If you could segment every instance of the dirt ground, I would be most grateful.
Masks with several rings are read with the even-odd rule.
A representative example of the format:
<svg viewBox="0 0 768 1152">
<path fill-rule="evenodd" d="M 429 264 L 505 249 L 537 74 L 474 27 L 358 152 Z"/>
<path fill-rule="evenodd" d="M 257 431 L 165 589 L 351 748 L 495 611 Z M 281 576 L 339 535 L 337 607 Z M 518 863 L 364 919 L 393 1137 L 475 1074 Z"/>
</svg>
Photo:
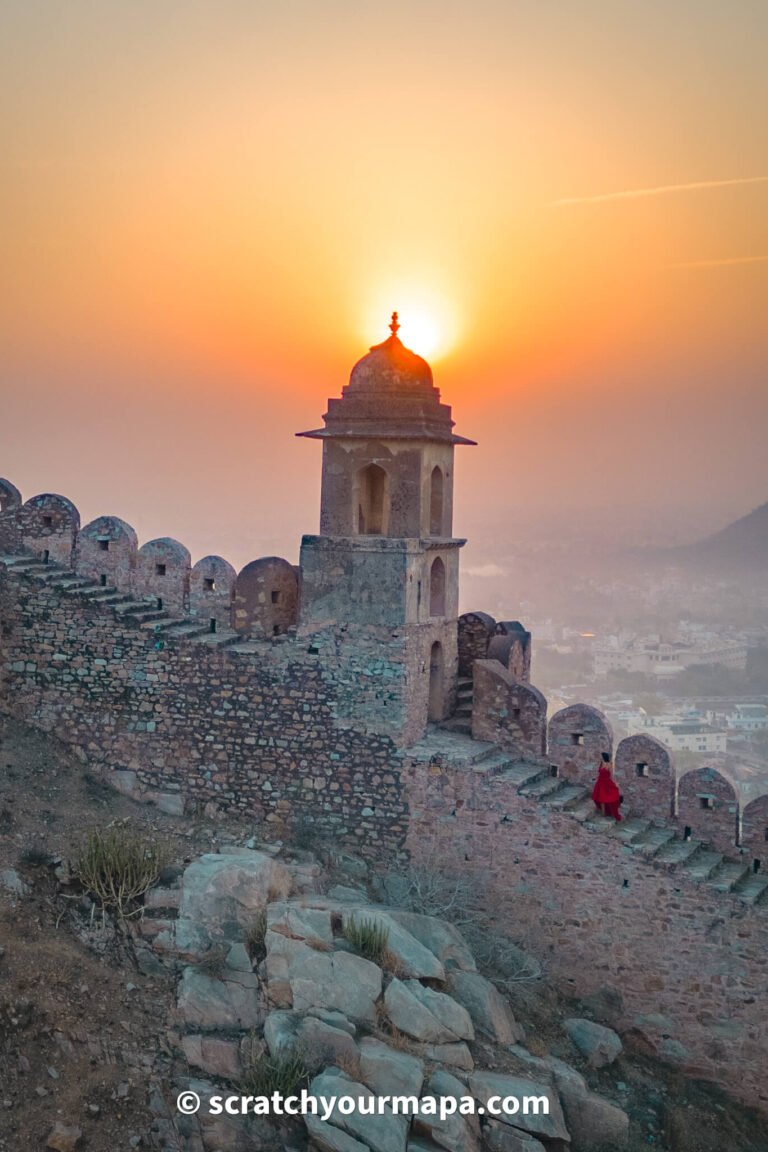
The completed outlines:
<svg viewBox="0 0 768 1152">
<path fill-rule="evenodd" d="M 229 839 L 242 841 L 248 831 L 230 824 L 225 835 L 219 827 L 166 816 L 153 807 L 139 805 L 113 791 L 50 737 L 9 721 L 0 721 L 0 872 L 14 868 L 30 893 L 21 900 L 1 891 L 0 897 L 0 1151 L 17 1152 L 43 1148 L 56 1121 L 83 1129 L 82 1147 L 89 1152 L 116 1152 L 149 1145 L 137 1142 L 149 1131 L 148 1087 L 151 1068 L 173 1063 L 165 1041 L 174 980 L 167 970 L 148 976 L 138 970 L 128 948 L 101 933 L 97 916 L 91 933 L 82 933 L 89 921 L 75 894 L 68 897 L 55 878 L 55 861 L 71 859 L 88 830 L 120 820 L 171 846 L 173 858 L 181 864 Z"/>
</svg>

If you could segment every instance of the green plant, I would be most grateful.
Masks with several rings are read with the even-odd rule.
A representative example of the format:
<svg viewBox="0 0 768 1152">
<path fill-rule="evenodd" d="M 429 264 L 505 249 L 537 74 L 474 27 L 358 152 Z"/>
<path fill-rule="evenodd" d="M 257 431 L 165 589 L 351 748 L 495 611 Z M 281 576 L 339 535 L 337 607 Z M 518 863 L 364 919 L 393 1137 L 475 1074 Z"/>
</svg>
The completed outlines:
<svg viewBox="0 0 768 1152">
<path fill-rule="evenodd" d="M 85 890 L 98 901 L 104 911 L 114 912 L 121 921 L 140 912 L 140 900 L 157 881 L 160 874 L 170 861 L 170 852 L 167 847 L 145 840 L 127 828 L 119 826 L 103 831 L 94 829 L 81 845 L 73 865 L 73 871 Z"/>
<path fill-rule="evenodd" d="M 262 908 L 256 913 L 247 930 L 245 945 L 251 960 L 261 961 L 266 955 L 266 949 L 265 940 L 267 928 L 267 917 L 266 908 Z"/>
<path fill-rule="evenodd" d="M 342 935 L 360 955 L 373 962 L 380 965 L 384 962 L 388 954 L 389 929 L 370 918 L 364 918 L 358 921 L 352 916 L 343 922 Z"/>
<path fill-rule="evenodd" d="M 297 1054 L 271 1057 L 262 1054 L 253 1058 L 245 1060 L 241 1084 L 242 1094 L 267 1097 L 276 1092 L 284 1097 L 294 1095 L 308 1083 L 308 1071 L 303 1060 Z"/>
</svg>

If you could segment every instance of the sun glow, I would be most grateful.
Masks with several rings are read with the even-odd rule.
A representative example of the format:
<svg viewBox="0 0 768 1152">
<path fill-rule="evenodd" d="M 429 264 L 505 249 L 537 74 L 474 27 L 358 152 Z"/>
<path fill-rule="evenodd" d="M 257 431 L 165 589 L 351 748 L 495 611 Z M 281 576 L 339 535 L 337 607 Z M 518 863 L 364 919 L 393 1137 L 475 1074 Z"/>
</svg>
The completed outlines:
<svg viewBox="0 0 768 1152">
<path fill-rule="evenodd" d="M 455 343 L 457 336 L 456 324 L 450 314 L 451 310 L 445 301 L 428 293 L 399 289 L 395 286 L 385 293 L 381 293 L 367 311 L 365 331 L 371 345 L 386 338 L 389 318 L 393 311 L 397 311 L 400 325 L 398 335 L 404 345 L 419 355 L 429 360 L 438 359 L 445 355 Z"/>
</svg>

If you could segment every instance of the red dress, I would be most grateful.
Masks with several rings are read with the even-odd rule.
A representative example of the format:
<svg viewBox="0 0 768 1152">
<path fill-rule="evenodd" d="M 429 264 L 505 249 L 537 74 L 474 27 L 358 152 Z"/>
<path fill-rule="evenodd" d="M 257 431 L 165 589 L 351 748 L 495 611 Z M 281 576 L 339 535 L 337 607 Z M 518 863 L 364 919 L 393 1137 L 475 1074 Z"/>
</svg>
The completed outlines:
<svg viewBox="0 0 768 1152">
<path fill-rule="evenodd" d="M 604 811 L 606 815 L 611 816 L 619 822 L 622 818 L 619 811 L 621 800 L 621 794 L 612 776 L 610 768 L 607 764 L 602 764 L 599 769 L 598 778 L 593 789 L 592 798 L 595 804 Z"/>
</svg>

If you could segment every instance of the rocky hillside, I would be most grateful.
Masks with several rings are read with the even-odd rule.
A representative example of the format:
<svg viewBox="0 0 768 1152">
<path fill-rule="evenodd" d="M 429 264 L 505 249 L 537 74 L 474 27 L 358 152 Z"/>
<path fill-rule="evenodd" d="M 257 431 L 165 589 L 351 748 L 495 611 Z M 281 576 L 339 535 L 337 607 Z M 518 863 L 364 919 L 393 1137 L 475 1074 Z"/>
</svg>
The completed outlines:
<svg viewBox="0 0 768 1152">
<path fill-rule="evenodd" d="M 572 1003 L 524 959 L 512 970 L 490 963 L 474 934 L 472 949 L 450 919 L 410 908 L 403 887 L 372 874 L 361 861 L 326 846 L 314 852 L 256 841 L 245 827 L 170 817 L 106 792 L 88 771 L 44 738 L 7 725 L 2 732 L 0 879 L 0 1149 L 4 1152 L 49 1148 L 59 1152 L 118 1152 L 142 1148 L 175 1152 L 567 1152 L 641 1152 L 768 1152 L 765 1124 L 707 1086 L 689 1082 L 650 1055 L 649 1031 L 666 1027 L 653 1011 L 620 1036 L 612 1026 L 623 1012 L 608 996 Z M 88 827 L 110 825 L 168 845 L 175 859 L 121 930 L 67 866 Z M 211 1098 L 233 1094 L 265 1096 L 277 1088 L 327 1101 L 333 1097 L 414 1096 L 420 1114 L 342 1115 L 338 1109 L 316 1117 L 212 1114 Z M 489 1097 L 546 1097 L 548 1113 L 490 1116 Z M 179 1114 L 178 1094 L 192 1091 L 202 1106 L 193 1116 Z M 449 1110 L 460 1097 L 474 1101 L 472 1116 Z"/>
</svg>

